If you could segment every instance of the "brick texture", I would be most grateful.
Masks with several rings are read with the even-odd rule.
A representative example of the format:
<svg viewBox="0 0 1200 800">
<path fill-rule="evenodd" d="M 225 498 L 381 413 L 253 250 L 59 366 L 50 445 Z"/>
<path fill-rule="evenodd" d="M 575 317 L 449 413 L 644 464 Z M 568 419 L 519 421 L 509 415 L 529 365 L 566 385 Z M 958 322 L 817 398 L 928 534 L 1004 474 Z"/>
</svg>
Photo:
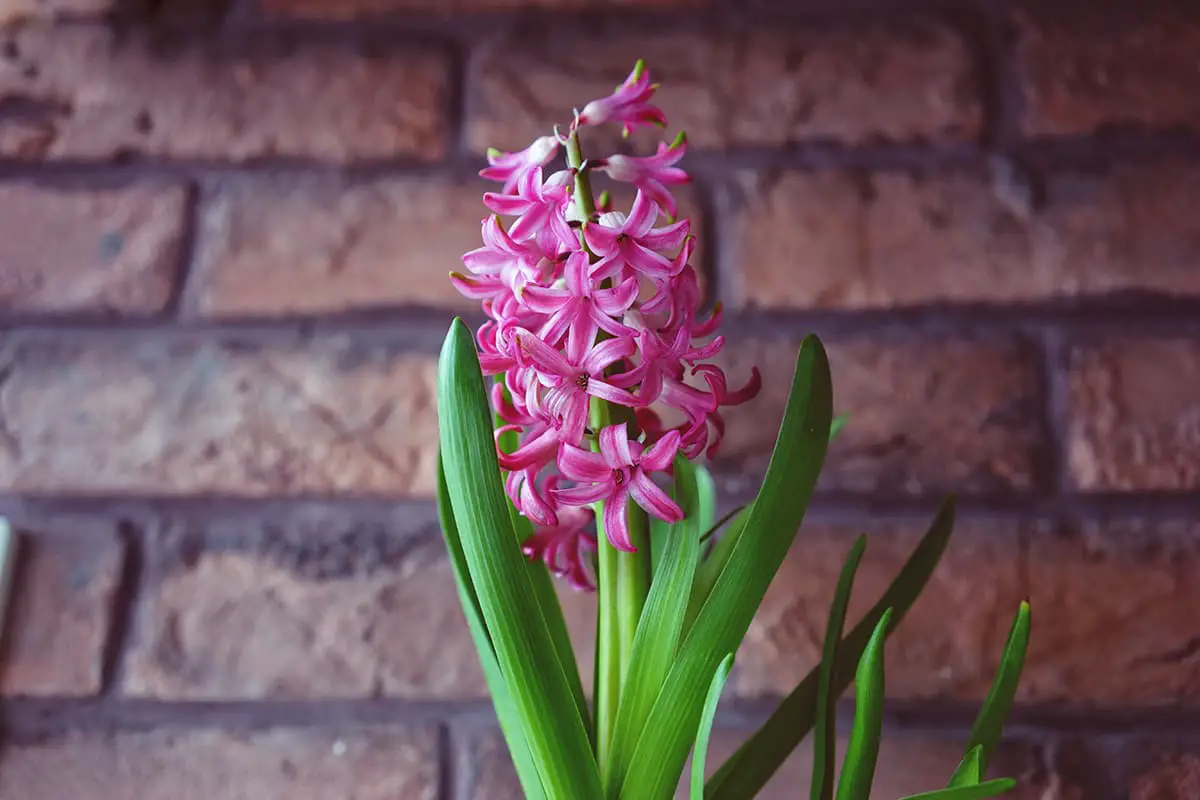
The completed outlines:
<svg viewBox="0 0 1200 800">
<path fill-rule="evenodd" d="M 44 340 L 11 341 L 5 351 L 8 374 L 0 398 L 8 434 L 0 450 L 0 485 L 9 491 L 184 495 L 211 493 L 261 497 L 276 494 L 432 494 L 436 443 L 433 360 L 387 345 L 356 343 L 345 337 L 328 337 L 303 345 L 255 345 L 236 342 L 98 341 L 90 345 L 59 344 Z"/>
<path fill-rule="evenodd" d="M 24 27 L 3 35 L 5 57 L 0 60 L 0 98 L 24 104 L 29 112 L 0 122 L 0 154 L 25 159 L 113 159 L 132 155 L 237 161 L 275 156 L 333 161 L 403 157 L 430 161 L 442 155 L 446 136 L 447 78 L 445 63 L 432 52 L 397 45 L 383 52 L 366 52 L 350 43 L 318 44 L 301 52 L 270 40 L 250 41 L 239 46 L 171 45 L 133 36 L 118 37 L 99 28 Z"/>
<path fill-rule="evenodd" d="M 561 10 L 600 10 L 612 8 L 639 8 L 648 6 L 656 8 L 696 8 L 716 4 L 711 0 L 620 0 L 451 0 L 447 2 L 443 0 L 260 0 L 260 5 L 270 16 L 325 20 L 349 20 L 379 14 L 419 13 L 423 12 L 450 15 L 522 10 L 531 8 Z"/>
<path fill-rule="evenodd" d="M 1092 491 L 1148 490 L 1190 490 L 1200 486 L 1200 347 L 1190 338 L 1157 338 L 1125 337 L 1094 344 L 1080 344 L 1069 352 L 1069 421 L 1067 455 L 1073 483 L 1080 489 Z"/>
<path fill-rule="evenodd" d="M 935 697 L 979 701 L 986 695 L 1021 597 L 1020 569 L 1023 561 L 1016 526 L 960 521 L 947 553 L 926 590 L 889 643 L 886 654 L 888 698 L 908 701 Z M 868 535 L 867 549 L 856 577 L 847 623 L 852 626 L 880 597 L 897 574 L 929 524 L 924 520 L 894 524 L 848 525 L 806 524 L 800 531 L 788 557 L 775 578 L 736 659 L 732 686 L 741 696 L 786 695 L 819 663 L 832 596 L 845 558 L 858 535 Z M 954 615 L 945 614 L 947 608 L 957 609 Z"/>
<path fill-rule="evenodd" d="M 387 696 L 454 699 L 486 697 L 486 689 L 440 538 L 413 542 L 383 528 L 351 519 L 314 518 L 257 551 L 207 552 L 194 562 L 165 567 L 155 581 L 139 625 L 137 642 L 125 675 L 123 691 L 129 695 L 188 700 Z M 591 596 L 564 592 L 568 617 L 582 640 L 590 635 L 594 605 Z M 580 661 L 590 667 L 590 651 L 581 648 Z M 235 533 L 252 539 L 256 532 L 242 528 Z"/>
<path fill-rule="evenodd" d="M 881 746 L 872 796 L 891 798 L 911 795 L 944 785 L 962 757 L 963 743 L 953 739 L 888 730 Z M 475 770 L 470 777 L 469 800 L 520 800 L 523 796 L 502 738 L 497 732 L 477 733 L 468 744 Z M 1022 777 L 1022 789 L 1005 796 L 1018 800 L 1045 800 L 1053 795 L 1037 794 L 1045 785 L 1034 774 L 1037 757 L 1030 747 L 1015 744 L 1002 746 L 996 754 L 994 774 Z M 792 800 L 801 792 L 807 792 L 811 781 L 811 740 L 807 738 L 757 797 L 761 800 Z M 706 764 L 710 776 L 744 741 L 745 735 L 739 731 L 718 729 L 714 732 Z M 676 796 L 682 800 L 688 796 L 689 766 Z M 844 738 L 838 744 L 838 753 L 844 753 L 847 743 Z"/>
<path fill-rule="evenodd" d="M 0 24 L 9 24 L 37 19 L 50 18 L 57 16 L 83 16 L 96 15 L 112 10 L 116 4 L 115 0 L 3 0 L 0 4 Z"/>
<path fill-rule="evenodd" d="M 438 796 L 435 737 L 427 730 L 366 729 L 348 732 L 283 730 L 245 733 L 215 730 L 124 733 L 108 736 L 76 734 L 39 744 L 8 746 L 0 757 L 0 796 L 33 800 L 83 796 L 99 800 L 127 800 L 131 798 L 171 797 L 180 800 L 321 800 L 336 797 L 358 800 L 435 800 Z"/>
<path fill-rule="evenodd" d="M 1032 537 L 1029 556 L 1029 583 L 1038 634 L 1032 639 L 1021 695 L 1027 700 L 1088 707 L 1150 705 L 1169 707 L 1194 702 L 1200 694 L 1194 663 L 1196 645 L 1194 623 L 1188 611 L 1200 600 L 1193 577 L 1200 554 L 1200 526 L 1187 519 L 1154 524 L 1135 520 L 1115 520 L 1105 525 L 1089 524 L 1080 531 Z"/>
<path fill-rule="evenodd" d="M 1200 796 L 1200 756 L 1195 751 L 1167 755 L 1133 779 L 1130 789 L 1131 800 L 1181 800 L 1192 797 Z"/>
<path fill-rule="evenodd" d="M 968 138 L 977 132 L 981 114 L 969 60 L 961 41 L 950 30 L 931 23 L 918 22 L 867 29 L 750 30 L 731 36 L 719 31 L 705 36 L 680 33 L 635 36 L 590 30 L 585 35 L 495 42 L 478 65 L 475 107 L 468 134 L 471 146 L 481 153 L 488 147 L 515 149 L 548 132 L 554 123 L 567 123 L 573 106 L 611 92 L 640 57 L 648 57 L 651 70 L 664 85 L 657 97 L 674 130 L 684 129 L 695 148 L 713 148 L 786 144 L 804 140 L 837 139 L 851 144 L 881 137 L 895 140 Z"/>
<path fill-rule="evenodd" d="M 468 312 L 478 310 L 478 302 L 464 299 L 449 283 L 448 272 L 463 269 L 461 255 L 482 245 L 479 222 L 489 214 L 481 195 L 495 186 L 481 182 L 411 179 L 354 184 L 339 179 L 305 178 L 268 181 L 238 180 L 223 186 L 207 206 L 201 233 L 203 247 L 195 301 L 199 313 L 214 317 L 330 313 L 404 306 L 433 306 Z M 696 192 L 684 187 L 678 194 L 681 213 L 695 220 L 693 231 L 700 238 L 705 233 Z M 613 193 L 615 208 L 627 208 L 634 197 L 622 184 Z M 705 248 L 697 247 L 691 262 L 703 270 Z M 608 185 L 597 182 L 597 192 Z"/>
<path fill-rule="evenodd" d="M 1034 135 L 1071 135 L 1124 127 L 1200 128 L 1200 98 L 1194 90 L 1200 71 L 1194 55 L 1200 45 L 1200 23 L 1193 15 L 1154 8 L 1135 15 L 1133 7 L 1114 9 L 1018 15 L 1020 35 L 1016 49 L 1026 97 L 1025 132 Z"/>
<path fill-rule="evenodd" d="M 1030 204 L 1029 186 L 1017 187 L 978 173 L 865 175 L 843 172 L 743 176 L 738 186 L 743 202 L 737 233 L 738 298 L 752 308 L 880 308 L 948 302 L 1021 302 L 1047 299 L 1101 297 L 1137 291 L 1184 298 L 1200 295 L 1200 280 L 1194 267 L 1194 254 L 1200 245 L 1200 225 L 1190 211 L 1199 197 L 1200 177 L 1196 170 L 1162 162 L 1090 172 L 1058 172 L 1045 177 L 1043 203 L 1036 207 Z"/>
<path fill-rule="evenodd" d="M 851 419 L 829 450 L 820 486 L 826 489 L 890 495 L 937 493 L 953 490 L 981 493 L 1033 488 L 1039 479 L 1037 450 L 1041 437 L 1036 419 L 1039 400 L 1030 349 L 1017 343 L 893 337 L 886 340 L 863 337 L 832 337 L 826 342 L 833 376 L 835 412 L 848 414 Z M 721 470 L 751 475 L 763 473 L 779 430 L 799 343 L 783 339 L 732 342 L 725 357 L 739 382 L 755 363 L 764 371 L 764 390 L 755 401 L 725 411 L 729 434 L 716 461 Z"/>
<path fill-rule="evenodd" d="M 123 549 L 113 531 L 87 521 L 72 520 L 22 536 L 12 602 L 8 611 L 4 658 L 0 665 L 0 694 L 12 697 L 89 696 L 101 690 L 103 657 L 108 640 L 114 602 L 123 566 Z"/>
<path fill-rule="evenodd" d="M 19 312 L 89 312 L 126 315 L 156 313 L 164 309 L 172 295 L 178 277 L 186 209 L 184 191 L 176 187 L 141 186 L 115 190 L 79 191 L 49 189 L 23 184 L 0 185 L 0 309 Z"/>
</svg>

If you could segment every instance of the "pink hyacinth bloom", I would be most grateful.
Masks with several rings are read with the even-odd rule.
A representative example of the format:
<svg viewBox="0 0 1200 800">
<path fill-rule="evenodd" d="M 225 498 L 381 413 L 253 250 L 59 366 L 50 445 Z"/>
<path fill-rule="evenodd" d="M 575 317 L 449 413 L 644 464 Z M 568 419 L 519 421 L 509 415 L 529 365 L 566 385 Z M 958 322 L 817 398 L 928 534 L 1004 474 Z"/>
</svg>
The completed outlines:
<svg viewBox="0 0 1200 800">
<path fill-rule="evenodd" d="M 571 587 L 577 590 L 595 590 L 595 582 L 589 563 L 591 554 L 596 550 L 596 537 L 588 528 L 595 516 L 591 509 L 576 507 L 564 507 L 554 524 L 536 527 L 531 535 L 521 546 L 527 558 L 544 561 L 551 573 L 565 579 Z"/>
<path fill-rule="evenodd" d="M 532 169 L 545 166 L 556 156 L 560 143 L 555 136 L 544 136 L 537 139 L 528 147 L 522 151 L 507 153 L 492 148 L 488 150 L 487 158 L 490 166 L 480 171 L 480 177 L 490 180 L 503 182 L 503 192 L 512 192 L 525 174 Z"/>
<path fill-rule="evenodd" d="M 556 173 L 543 183 L 541 166 L 526 172 L 520 179 L 515 194 L 485 193 L 484 204 L 496 214 L 519 217 L 508 231 L 508 236 L 517 241 L 534 240 L 542 251 L 548 254 L 555 254 L 565 247 L 573 246 L 577 238 L 568 225 L 564 214 L 570 199 L 568 188 L 571 178 L 566 170 Z"/>
<path fill-rule="evenodd" d="M 649 71 L 640 60 L 624 82 L 610 96 L 589 102 L 585 105 L 575 121 L 576 126 L 593 126 L 611 122 L 622 123 L 623 133 L 626 137 L 639 126 L 666 127 L 667 121 L 662 111 L 649 102 L 658 87 L 652 83 Z"/>
<path fill-rule="evenodd" d="M 627 505 L 630 497 L 647 512 L 662 520 L 674 523 L 683 519 L 683 511 L 648 476 L 649 472 L 666 470 L 674 460 L 681 439 L 677 431 L 670 432 L 649 448 L 629 440 L 626 425 L 612 425 L 603 429 L 599 436 L 599 454 L 564 444 L 559 453 L 558 466 L 563 475 L 580 484 L 575 487 L 556 491 L 559 500 L 570 505 L 578 505 L 604 501 L 604 529 L 615 547 L 628 552 L 635 552 L 628 526 Z"/>
<path fill-rule="evenodd" d="M 690 183 L 690 177 L 684 170 L 674 166 L 686 153 L 686 136 L 681 132 L 672 144 L 659 143 L 657 152 L 654 156 L 640 157 L 617 154 L 597 162 L 598 168 L 614 180 L 632 184 L 647 195 L 671 220 L 678 215 L 677 202 L 666 186 Z"/>
<path fill-rule="evenodd" d="M 584 224 L 584 236 L 589 248 L 600 258 L 591 268 L 591 274 L 596 280 L 629 274 L 639 274 L 651 278 L 664 279 L 679 272 L 683 266 L 662 252 L 680 248 L 690 232 L 690 221 L 684 220 L 657 229 L 653 227 L 659 215 L 659 210 L 646 194 L 638 191 L 628 216 L 616 212 L 602 216 L 600 222 Z"/>
</svg>

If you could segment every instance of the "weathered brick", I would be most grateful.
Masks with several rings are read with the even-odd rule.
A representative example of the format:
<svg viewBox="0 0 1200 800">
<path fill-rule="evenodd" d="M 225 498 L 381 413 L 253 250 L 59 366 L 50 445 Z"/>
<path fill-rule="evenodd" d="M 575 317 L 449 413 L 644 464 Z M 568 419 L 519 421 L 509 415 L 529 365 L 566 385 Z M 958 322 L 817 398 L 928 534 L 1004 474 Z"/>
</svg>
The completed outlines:
<svg viewBox="0 0 1200 800">
<path fill-rule="evenodd" d="M 78 191 L 43 188 L 25 184 L 0 185 L 0 309 L 23 312 L 60 312 L 85 311 L 115 314 L 147 314 L 162 311 L 169 301 L 177 278 L 185 220 L 185 192 L 177 187 L 144 186 L 110 190 Z"/>
<path fill-rule="evenodd" d="M 28 800 L 57 800 L 81 795 L 96 800 L 126 800 L 137 797 L 168 797 L 184 800 L 323 800 L 334 797 L 362 800 L 432 800 L 439 796 L 436 739 L 432 730 L 367 728 L 342 732 L 282 730 L 243 733 L 217 730 L 173 731 L 103 735 L 75 734 L 33 745 L 9 745 L 0 756 L 0 797 Z"/>
<path fill-rule="evenodd" d="M 899 797 L 931 790 L 944 784 L 962 758 L 963 742 L 956 739 L 896 730 L 886 730 L 881 746 L 872 796 Z M 523 797 L 502 737 L 495 732 L 480 732 L 469 743 L 471 760 L 470 800 L 518 800 Z M 1017 800 L 1042 800 L 1051 796 L 1036 794 L 1042 787 L 1042 780 L 1034 776 L 1036 755 L 1030 746 L 1015 743 L 1002 745 L 997 751 L 992 774 L 1018 777 L 1022 787 L 1007 796 Z M 793 800 L 801 790 L 806 793 L 811 782 L 811 738 L 807 738 L 758 795 L 758 800 Z M 747 735 L 739 731 L 717 728 L 714 732 L 706 762 L 707 772 L 711 776 L 745 739 Z M 686 799 L 690 778 L 690 766 L 685 772 L 676 796 Z M 845 753 L 847 741 L 838 742 L 838 753 Z"/>
<path fill-rule="evenodd" d="M 83 696 L 96 694 L 101 688 L 103 656 L 109 633 L 112 610 L 123 564 L 123 549 L 111 529 L 76 521 L 57 526 L 39 526 L 36 534 L 21 536 L 12 599 L 5 620 L 6 653 L 0 665 L 0 694 L 11 696 Z M 69 536 L 65 530 L 68 525 L 73 529 Z"/>
<path fill-rule="evenodd" d="M 1139 775 L 1135 776 L 1130 787 L 1130 800 L 1185 800 L 1189 798 L 1200 797 L 1200 749 L 1196 749 L 1191 752 L 1179 752 L 1165 755 Z"/>
<path fill-rule="evenodd" d="M 0 60 L 0 100 L 17 98 L 29 111 L 0 124 L 0 154 L 30 159 L 111 159 L 134 155 L 240 160 L 274 156 L 312 158 L 336 162 L 402 156 L 428 160 L 440 158 L 445 148 L 448 81 L 445 64 L 435 53 L 418 48 L 393 46 L 382 52 L 366 52 L 350 43 L 322 42 L 291 49 L 270 39 L 204 44 L 158 43 L 134 34 L 118 35 L 99 27 L 20 27 L 4 35 L 6 58 Z"/>
<path fill-rule="evenodd" d="M 125 672 L 124 691 L 129 695 L 176 699 L 234 699 L 395 696 L 419 699 L 486 697 L 485 685 L 440 539 L 413 545 L 363 523 L 317 519 L 297 529 L 292 545 L 253 551 L 207 552 L 191 565 L 178 564 L 158 576 L 140 619 L 137 642 Z M 594 610 L 590 596 L 563 592 L 572 627 L 587 631 Z M 582 651 L 581 662 L 590 663 L 590 651 Z"/>
<path fill-rule="evenodd" d="M 202 225 L 202 244 L 197 296 L 200 313 L 219 316 L 312 313 L 410 305 L 446 307 L 457 310 L 477 309 L 478 304 L 459 295 L 446 278 L 450 270 L 462 270 L 461 254 L 481 246 L 480 221 L 489 213 L 481 200 L 483 192 L 495 188 L 489 184 L 417 179 L 386 180 L 367 184 L 350 184 L 335 178 L 305 178 L 264 181 L 234 180 L 223 186 L 208 206 Z M 681 213 L 694 217 L 696 236 L 704 236 L 694 193 L 680 192 Z M 692 263 L 702 265 L 705 253 L 698 247 Z M 615 202 L 631 202 L 624 191 Z"/>
<path fill-rule="evenodd" d="M 9 376 L 0 390 L 0 404 L 9 434 L 0 439 L 0 487 L 26 493 L 85 493 L 186 495 L 208 493 L 256 496 L 341 493 L 363 495 L 433 494 L 436 457 L 435 366 L 432 359 L 389 344 L 357 343 L 344 336 L 322 337 L 304 344 L 259 344 L 161 337 L 151 340 L 98 339 L 88 343 L 66 343 L 37 338 L 8 341 L 3 353 Z"/>
<path fill-rule="evenodd" d="M 22 22 L 34 19 L 51 18 L 59 16 L 85 16 L 98 15 L 111 10 L 116 6 L 117 0 L 0 0 L 0 25 Z"/>
<path fill-rule="evenodd" d="M 1196 53 L 1200 46 L 1200 20 L 1187 12 L 1129 6 L 1121 8 L 1110 8 L 1020 14 L 1017 56 L 1026 94 L 1025 132 L 1034 135 L 1086 134 L 1107 128 L 1128 126 L 1200 128 L 1200 97 L 1195 90 L 1200 74 Z"/>
<path fill-rule="evenodd" d="M 973 136 L 979 128 L 980 106 L 964 44 L 948 29 L 929 22 L 910 22 L 886 27 L 786 29 L 628 35 L 625 31 L 589 30 L 531 41 L 514 39 L 493 42 L 477 67 L 476 113 L 469 121 L 469 142 L 480 153 L 490 146 L 513 150 L 548 132 L 553 124 L 567 122 L 572 108 L 611 92 L 639 58 L 654 54 L 648 65 L 663 85 L 656 98 L 675 129 L 686 130 L 694 147 L 705 148 L 786 144 L 802 140 L 836 140 L 854 144 L 876 139 L 947 139 Z"/>
<path fill-rule="evenodd" d="M 1200 344 L 1189 338 L 1141 338 L 1128 336 L 1097 343 L 1080 343 L 1069 352 L 1069 422 L 1067 436 L 1067 461 L 1075 487 L 1087 491 L 1146 490 L 1188 490 L 1200 487 Z"/>
<path fill-rule="evenodd" d="M 383 14 L 423 12 L 447 15 L 521 10 L 531 8 L 565 10 L 600 10 L 608 8 L 653 7 L 657 8 L 676 7 L 701 7 L 713 4 L 713 0 L 449 0 L 342 0 L 260 0 L 260 5 L 269 15 L 304 19 L 345 20 Z"/>
<path fill-rule="evenodd" d="M 1021 599 L 1019 533 L 1013 524 L 961 522 L 933 579 L 887 645 L 887 697 L 908 700 L 937 697 L 976 701 L 985 697 Z M 868 535 L 867 550 L 857 574 L 846 625 L 853 625 L 878 599 L 898 573 L 929 524 L 924 520 L 892 524 L 846 525 L 807 524 L 801 529 L 786 561 L 775 578 L 740 649 L 732 687 L 741 695 L 786 695 L 819 663 L 832 596 L 845 558 L 858 535 Z"/>
<path fill-rule="evenodd" d="M 820 485 L 826 489 L 893 495 L 947 492 L 989 493 L 1031 489 L 1038 483 L 1039 397 L 1032 352 L 1022 343 L 896 335 L 883 339 L 864 337 L 831 337 L 825 342 L 831 363 L 835 412 L 849 414 L 849 422 L 830 447 Z M 799 343 L 782 338 L 731 343 L 723 356 L 733 382 L 742 381 L 753 364 L 763 369 L 764 391 L 752 401 L 724 412 L 728 430 L 715 466 L 725 474 L 762 475 L 777 436 Z"/>
<path fill-rule="evenodd" d="M 1200 568 L 1200 525 L 1184 520 L 1156 523 L 1116 519 L 1106 524 L 1088 524 L 1081 531 L 1031 537 L 1029 564 L 1029 583 L 1036 629 L 1021 686 L 1023 699 L 1081 706 L 1177 705 L 1200 697 L 1200 685 L 1194 664 L 1195 636 L 1194 616 L 1190 612 L 1200 601 L 1195 575 Z"/>
<path fill-rule="evenodd" d="M 1200 245 L 1200 223 L 1190 211 L 1200 199 L 1200 172 L 1194 166 L 1164 162 L 1089 173 L 1056 173 L 1046 177 L 1044 205 L 1035 210 L 980 174 L 856 174 L 837 172 L 775 176 L 744 175 L 740 186 L 746 201 L 738 220 L 734 263 L 740 271 L 737 293 L 741 304 L 761 308 L 882 308 L 940 302 L 1005 302 L 1105 295 L 1125 291 L 1152 292 L 1175 296 L 1200 296 L 1200 281 L 1192 256 Z"/>
</svg>

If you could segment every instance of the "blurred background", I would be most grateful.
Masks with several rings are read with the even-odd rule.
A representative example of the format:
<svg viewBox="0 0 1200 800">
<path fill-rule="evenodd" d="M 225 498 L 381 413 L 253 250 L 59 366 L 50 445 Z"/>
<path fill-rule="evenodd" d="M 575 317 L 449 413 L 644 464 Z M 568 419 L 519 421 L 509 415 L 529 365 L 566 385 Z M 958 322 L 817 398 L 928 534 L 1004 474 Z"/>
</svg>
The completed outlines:
<svg viewBox="0 0 1200 800">
<path fill-rule="evenodd" d="M 663 83 L 660 105 L 692 142 L 683 207 L 700 229 L 706 290 L 728 310 L 726 365 L 737 383 L 759 364 L 767 387 L 756 402 L 733 410 L 717 472 L 727 506 L 751 496 L 770 452 L 800 336 L 816 330 L 831 350 L 836 408 L 851 420 L 831 451 L 819 497 L 738 658 L 714 747 L 727 754 L 816 661 L 835 574 L 856 535 L 871 534 L 852 617 L 876 599 L 948 492 L 959 494 L 960 528 L 932 585 L 888 649 L 889 719 L 876 795 L 883 799 L 930 788 L 952 770 L 1021 598 L 1033 599 L 1033 645 L 1003 767 L 1026 784 L 1014 797 L 1043 800 L 1200 798 L 1200 82 L 1200 7 L 1185 3 L 681 0 L 193 0 L 0 0 L 0 509 L 21 532 L 16 584 L 0 655 L 0 797 L 4 800 L 505 800 L 518 797 L 460 611 L 431 502 L 435 461 L 434 356 L 451 313 L 479 316 L 445 280 L 479 236 L 482 152 L 518 148 L 616 85 L 641 56 Z M 589 675 L 591 596 L 562 591 Z M 767 798 L 795 798 L 806 790 L 807 756 L 785 770 Z"/>
</svg>

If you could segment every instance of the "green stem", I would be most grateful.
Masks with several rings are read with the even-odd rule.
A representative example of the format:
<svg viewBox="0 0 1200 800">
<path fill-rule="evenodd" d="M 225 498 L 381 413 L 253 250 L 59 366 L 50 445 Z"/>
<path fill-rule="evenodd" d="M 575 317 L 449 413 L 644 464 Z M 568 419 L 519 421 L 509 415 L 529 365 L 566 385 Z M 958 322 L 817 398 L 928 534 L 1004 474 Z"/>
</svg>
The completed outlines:
<svg viewBox="0 0 1200 800">
<path fill-rule="evenodd" d="M 622 677 L 619 616 L 619 558 L 622 554 L 609 542 L 603 525 L 604 501 L 599 501 L 594 506 L 596 516 L 598 561 L 597 599 L 597 643 L 594 682 L 594 714 L 596 729 L 595 737 L 597 761 L 602 770 L 601 779 L 605 782 L 604 767 L 608 762 L 619 704 Z M 591 405 L 591 427 L 597 431 L 609 424 L 609 407 L 606 401 L 593 398 Z M 598 439 L 592 439 L 592 449 L 598 451 Z"/>
<path fill-rule="evenodd" d="M 631 542 L 638 551 L 630 553 L 617 551 L 618 591 L 617 624 L 620 641 L 620 674 L 623 681 L 628 670 L 636 631 L 650 588 L 651 576 L 650 572 L 648 516 L 637 504 L 630 501 L 627 508 L 628 522 Z"/>
</svg>

